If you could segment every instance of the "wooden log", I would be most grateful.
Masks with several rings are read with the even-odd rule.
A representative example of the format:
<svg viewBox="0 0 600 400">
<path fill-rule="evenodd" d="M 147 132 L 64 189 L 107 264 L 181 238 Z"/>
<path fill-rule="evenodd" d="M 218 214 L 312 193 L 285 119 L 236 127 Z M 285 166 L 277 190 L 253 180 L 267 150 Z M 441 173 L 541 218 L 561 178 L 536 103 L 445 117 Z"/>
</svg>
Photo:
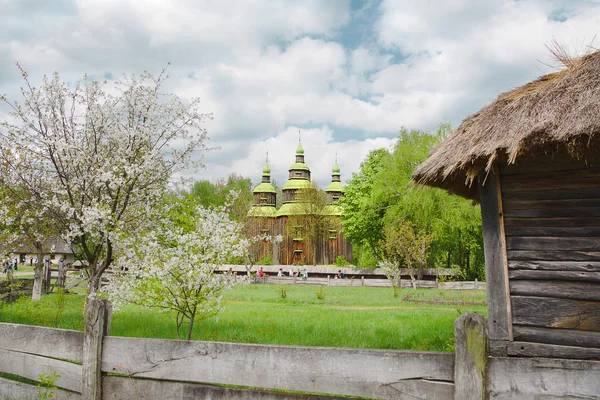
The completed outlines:
<svg viewBox="0 0 600 400">
<path fill-rule="evenodd" d="M 488 340 L 489 344 L 490 355 L 493 357 L 505 357 L 508 355 L 507 350 L 507 344 L 512 342 L 504 341 Z"/>
<path fill-rule="evenodd" d="M 548 199 L 542 200 L 538 199 L 528 200 L 517 200 L 510 197 L 504 199 L 503 205 L 505 213 L 508 214 L 512 211 L 521 210 L 547 210 L 563 208 L 597 208 L 600 200 L 599 198 L 594 198 L 574 199 L 570 198 L 564 199 Z"/>
<path fill-rule="evenodd" d="M 600 363 L 595 361 L 550 359 L 540 358 L 491 358 L 489 364 L 487 387 L 489 399 L 596 399 L 600 390 Z"/>
<path fill-rule="evenodd" d="M 471 313 L 468 313 L 458 318 L 455 322 L 454 328 L 455 338 L 455 372 L 454 376 L 455 390 L 455 399 L 463 399 L 468 400 L 485 399 L 486 368 L 488 353 L 487 322 L 483 316 Z"/>
<path fill-rule="evenodd" d="M 60 329 L 56 329 L 34 326 L 5 323 L 0 323 L 0 348 L 4 349 L 30 353 L 42 356 L 72 360 L 81 362 L 82 358 L 83 338 L 83 333 L 79 331 Z"/>
<path fill-rule="evenodd" d="M 503 193 L 511 199 L 518 200 L 536 200 L 569 199 L 600 198 L 600 188 L 595 187 L 581 188 L 576 190 L 566 189 L 553 189 L 531 190 L 527 189 L 523 190 L 521 189 L 512 191 L 505 187 L 503 187 Z"/>
<path fill-rule="evenodd" d="M 77 392 L 81 392 L 81 378 L 82 372 L 81 365 L 76 364 L 65 361 L 15 351 L 0 349 L 0 372 L 12 374 L 33 380 L 38 381 L 41 374 L 51 375 L 55 372 L 60 375 L 55 384 L 58 387 L 70 390 Z"/>
<path fill-rule="evenodd" d="M 564 299 L 585 300 L 600 301 L 600 284 L 593 282 L 580 282 L 556 280 L 511 280 L 511 295 L 548 297 Z M 518 307 L 515 303 L 513 306 Z"/>
<path fill-rule="evenodd" d="M 509 231 L 514 227 L 596 227 L 600 226 L 600 218 L 596 217 L 547 217 L 541 218 L 519 217 L 507 217 L 505 219 L 505 225 Z"/>
<path fill-rule="evenodd" d="M 530 175 L 536 173 L 543 175 L 551 171 L 575 171 L 590 168 L 596 168 L 600 167 L 600 161 L 595 153 L 589 154 L 584 157 L 577 159 L 566 153 L 560 152 L 552 152 L 552 153 L 535 156 L 529 156 L 525 158 L 520 158 L 513 164 L 501 164 L 501 170 L 502 174 L 511 175 Z"/>
<path fill-rule="evenodd" d="M 592 179 L 600 178 L 600 168 L 591 168 L 582 165 L 578 168 L 572 170 L 561 167 L 560 170 L 548 171 L 550 170 L 537 172 L 531 171 L 524 171 L 520 174 L 509 174 L 504 178 L 502 182 L 507 184 L 512 183 L 529 183 L 533 185 L 543 185 L 554 182 L 556 188 L 556 181 L 572 182 L 576 180 L 583 181 L 587 179 Z"/>
<path fill-rule="evenodd" d="M 548 250 L 550 251 L 565 250 L 569 251 L 574 250 L 592 251 L 600 249 L 600 237 L 596 238 L 578 238 L 556 237 L 507 237 L 507 248 L 511 250 Z"/>
<path fill-rule="evenodd" d="M 505 263 L 506 253 L 506 247 L 504 247 L 503 222 L 500 217 L 501 209 L 500 197 L 498 190 L 498 178 L 492 170 L 489 174 L 482 172 L 479 176 L 479 187 L 481 206 L 486 273 L 488 306 L 488 314 L 489 336 L 491 340 L 512 340 L 509 287 L 507 267 Z"/>
<path fill-rule="evenodd" d="M 516 341 L 522 341 L 539 343 L 554 344 L 570 346 L 583 347 L 600 348 L 600 333 L 591 331 L 564 329 L 545 328 L 541 327 L 523 326 L 515 325 L 514 332 Z"/>
<path fill-rule="evenodd" d="M 596 348 L 569 346 L 557 345 L 540 343 L 520 342 L 507 342 L 507 352 L 508 356 L 525 357 L 564 358 L 569 359 L 600 359 L 600 348 Z"/>
<path fill-rule="evenodd" d="M 206 399 L 216 399 L 245 400 L 249 399 L 272 400 L 297 400 L 301 399 L 320 400 L 329 400 L 347 398 L 347 397 L 324 396 L 316 394 L 304 394 L 277 392 L 255 389 L 231 388 L 186 382 L 163 381 L 115 376 L 108 376 L 103 381 L 103 390 L 105 400 L 131 399 L 160 400 L 194 400 L 199 398 Z M 453 399 L 453 384 L 433 382 L 430 390 L 416 394 L 414 398 L 448 400 Z M 417 383 L 423 386 L 429 382 L 424 381 Z M 397 398 L 397 395 L 386 398 Z"/>
<path fill-rule="evenodd" d="M 579 208 L 575 207 L 567 208 L 556 208 L 540 209 L 510 210 L 505 213 L 507 218 L 566 218 L 564 217 L 575 218 L 600 217 L 600 207 L 595 206 L 593 207 L 583 207 Z"/>
<path fill-rule="evenodd" d="M 600 271 L 600 269 L 597 269 L 600 264 L 600 252 L 596 251 L 574 251 L 570 250 L 558 251 L 516 250 L 509 250 L 507 253 L 509 261 L 509 268 L 520 269 L 545 269 L 550 270 L 554 269 L 561 270 L 565 270 L 564 265 L 569 265 L 569 269 L 591 271 Z M 569 261 L 569 264 L 559 263 L 562 261 Z"/>
<path fill-rule="evenodd" d="M 600 236 L 600 227 L 538 227 L 518 226 L 514 226 L 506 229 L 506 236 L 535 236 L 578 237 L 596 237 Z"/>
<path fill-rule="evenodd" d="M 44 389 L 40 390 L 35 386 L 15 381 L 0 377 L 0 398 L 5 399 L 13 399 L 28 400 L 39 399 L 40 391 L 44 394 Z M 81 394 L 63 390 L 56 388 L 51 399 L 58 400 L 77 400 L 81 399 Z"/>
<path fill-rule="evenodd" d="M 562 174 L 552 174 L 542 179 L 537 179 L 533 178 L 529 179 L 525 176 L 517 177 L 512 181 L 507 181 L 502 183 L 502 190 L 508 192 L 522 190 L 549 190 L 556 189 L 560 181 L 560 188 L 565 189 L 578 190 L 581 188 L 597 188 L 600 184 L 600 176 L 580 176 L 567 178 Z"/>
<path fill-rule="evenodd" d="M 445 353 L 335 348 L 320 348 L 191 341 L 128 338 L 105 336 L 102 369 L 106 372 L 119 372 L 135 377 L 271 388 L 343 395 L 383 398 L 398 396 L 402 393 L 408 397 L 414 394 L 444 392 L 448 389 L 448 383 L 454 380 L 454 354 Z"/>
<path fill-rule="evenodd" d="M 513 323 L 521 325 L 570 329 L 600 332 L 600 302 L 594 301 L 583 301 L 540 297 L 518 296 L 511 296 L 513 307 Z"/>
<path fill-rule="evenodd" d="M 600 282 L 600 272 L 575 271 L 553 270 L 511 270 L 509 272 L 509 277 L 511 280 L 511 293 L 516 294 L 513 290 L 513 286 L 516 280 L 561 280 L 566 281 L 565 284 L 571 284 L 567 281 Z"/>
<path fill-rule="evenodd" d="M 102 376 L 101 371 L 103 340 L 104 336 L 109 334 L 112 306 L 105 300 L 91 299 L 86 303 L 84 336 L 83 347 L 81 389 L 82 397 L 86 399 L 95 400 L 102 400 Z"/>
</svg>

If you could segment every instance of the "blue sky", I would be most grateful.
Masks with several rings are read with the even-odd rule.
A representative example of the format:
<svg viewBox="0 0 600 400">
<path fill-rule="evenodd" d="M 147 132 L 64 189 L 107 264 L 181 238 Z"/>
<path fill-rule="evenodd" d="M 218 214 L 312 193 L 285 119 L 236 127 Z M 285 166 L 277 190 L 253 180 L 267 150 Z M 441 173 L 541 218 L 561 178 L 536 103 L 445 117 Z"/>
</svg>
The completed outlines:
<svg viewBox="0 0 600 400">
<path fill-rule="evenodd" d="M 0 0 L 0 92 L 17 99 L 20 80 L 13 61 L 21 62 L 34 81 L 57 70 L 66 81 L 74 82 L 86 74 L 108 80 L 145 70 L 157 73 L 171 61 L 169 89 L 185 98 L 200 97 L 204 111 L 214 113 L 214 119 L 207 124 L 211 145 L 221 149 L 204 155 L 205 168 L 193 176 L 198 179 L 216 179 L 234 172 L 258 180 L 267 149 L 274 178 L 283 183 L 287 177 L 287 169 L 293 162 L 298 132 L 300 128 L 307 161 L 318 184 L 326 187 L 337 149 L 343 180 L 347 180 L 370 149 L 392 145 L 401 127 L 431 131 L 444 121 L 454 126 L 504 92 L 556 69 L 546 47 L 554 38 L 576 54 L 591 44 L 600 27 L 600 1 L 535 0 L 449 0 L 305 1 L 81 0 Z"/>
</svg>

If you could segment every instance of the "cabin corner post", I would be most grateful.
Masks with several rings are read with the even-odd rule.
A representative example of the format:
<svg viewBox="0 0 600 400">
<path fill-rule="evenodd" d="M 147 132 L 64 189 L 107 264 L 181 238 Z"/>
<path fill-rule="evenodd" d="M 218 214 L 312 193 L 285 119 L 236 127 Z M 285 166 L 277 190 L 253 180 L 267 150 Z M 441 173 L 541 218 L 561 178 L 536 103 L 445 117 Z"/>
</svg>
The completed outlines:
<svg viewBox="0 0 600 400">
<path fill-rule="evenodd" d="M 81 397 L 86 399 L 97 400 L 102 400 L 102 375 L 101 371 L 102 363 L 102 353 L 104 336 L 108 335 L 110 330 L 110 322 L 112 314 L 112 306 L 107 300 L 91 299 L 87 302 L 85 309 L 85 320 L 83 349 L 82 368 Z"/>
<path fill-rule="evenodd" d="M 487 171 L 483 170 L 479 175 L 479 183 L 486 273 L 486 286 L 488 306 L 488 327 L 490 344 L 492 355 L 501 356 L 506 355 L 506 345 L 513 340 L 511 308 L 505 235 L 499 172 L 498 168 L 494 168 Z"/>
</svg>

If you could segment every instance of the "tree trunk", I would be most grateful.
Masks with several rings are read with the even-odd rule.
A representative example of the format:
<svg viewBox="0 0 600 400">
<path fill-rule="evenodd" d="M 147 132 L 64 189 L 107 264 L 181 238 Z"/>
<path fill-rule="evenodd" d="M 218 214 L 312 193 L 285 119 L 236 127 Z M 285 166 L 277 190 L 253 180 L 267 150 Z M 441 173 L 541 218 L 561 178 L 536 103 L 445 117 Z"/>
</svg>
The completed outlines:
<svg viewBox="0 0 600 400">
<path fill-rule="evenodd" d="M 189 329 L 188 327 L 187 340 L 189 341 L 191 340 L 191 336 L 192 334 L 195 317 L 196 312 L 196 308 L 194 308 L 193 312 L 191 315 Z"/>
<path fill-rule="evenodd" d="M 44 280 L 44 262 L 43 257 L 44 255 L 42 250 L 41 252 L 38 248 L 37 256 L 37 260 L 34 271 L 34 284 L 32 294 L 32 301 L 39 301 L 41 298 L 42 288 Z"/>
</svg>

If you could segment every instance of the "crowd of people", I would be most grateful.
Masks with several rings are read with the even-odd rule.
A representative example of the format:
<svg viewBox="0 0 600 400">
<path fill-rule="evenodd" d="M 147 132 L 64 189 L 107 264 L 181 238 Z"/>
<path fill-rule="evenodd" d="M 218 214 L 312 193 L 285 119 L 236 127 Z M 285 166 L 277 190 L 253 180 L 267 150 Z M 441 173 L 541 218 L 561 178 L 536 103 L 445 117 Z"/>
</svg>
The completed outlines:
<svg viewBox="0 0 600 400">
<path fill-rule="evenodd" d="M 17 271 L 18 269 L 19 263 L 17 258 L 15 258 L 13 262 L 9 257 L 2 262 L 3 272 L 4 274 L 8 274 L 11 271 Z"/>
</svg>

